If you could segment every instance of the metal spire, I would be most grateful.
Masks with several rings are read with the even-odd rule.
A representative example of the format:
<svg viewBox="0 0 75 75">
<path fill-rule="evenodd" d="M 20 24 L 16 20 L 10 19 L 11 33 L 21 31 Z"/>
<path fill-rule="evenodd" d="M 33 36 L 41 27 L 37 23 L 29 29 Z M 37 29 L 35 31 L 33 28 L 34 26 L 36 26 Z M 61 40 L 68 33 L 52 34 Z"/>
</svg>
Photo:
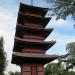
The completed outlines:
<svg viewBox="0 0 75 75">
<path fill-rule="evenodd" d="M 31 4 L 33 7 L 33 0 L 31 0 Z"/>
</svg>

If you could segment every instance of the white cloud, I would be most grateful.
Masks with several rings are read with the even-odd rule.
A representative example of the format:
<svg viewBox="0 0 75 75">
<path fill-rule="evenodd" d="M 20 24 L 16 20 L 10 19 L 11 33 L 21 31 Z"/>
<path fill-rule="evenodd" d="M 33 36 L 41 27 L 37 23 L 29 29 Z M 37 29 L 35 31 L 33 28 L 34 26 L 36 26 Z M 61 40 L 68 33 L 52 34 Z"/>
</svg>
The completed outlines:
<svg viewBox="0 0 75 75">
<path fill-rule="evenodd" d="M 64 26 L 69 22 L 67 20 L 63 20 L 63 19 L 56 20 L 56 17 L 52 17 L 51 21 L 50 21 L 46 27 L 46 28 L 55 27 L 53 26 L 57 27 L 60 26 Z"/>
<path fill-rule="evenodd" d="M 8 65 L 7 66 L 6 70 L 8 71 L 12 71 L 19 70 L 19 68 L 14 65 L 11 64 L 12 52 L 14 41 L 15 28 L 16 24 L 16 18 L 15 14 L 11 13 L 8 12 L 10 11 L 0 8 L 0 36 L 3 36 L 4 40 L 4 49 L 7 54 Z"/>
<path fill-rule="evenodd" d="M 45 40 L 47 41 L 51 40 L 49 39 L 55 40 L 59 42 L 66 43 L 66 44 L 72 42 L 74 42 L 75 40 L 75 35 L 73 36 L 61 34 L 56 32 L 52 32 L 52 34 L 50 34 L 48 38 Z"/>
<path fill-rule="evenodd" d="M 66 49 L 66 45 L 71 42 L 75 42 L 75 35 L 73 36 L 60 34 L 56 32 L 52 32 L 52 33 L 46 40 L 46 41 L 55 40 L 56 40 L 56 42 L 54 46 L 50 48 L 47 52 L 47 54 L 57 54 L 62 55 L 67 53 Z"/>
<path fill-rule="evenodd" d="M 60 19 L 54 22 L 57 24 L 63 25 L 67 23 L 67 21 L 62 19 Z"/>
<path fill-rule="evenodd" d="M 5 9 L 0 8 L 0 29 L 1 29 L 5 30 L 3 29 L 10 30 L 14 28 L 15 28 L 16 18 L 17 17 L 13 14 L 8 12 L 10 11 L 6 10 L 3 10 Z"/>
</svg>

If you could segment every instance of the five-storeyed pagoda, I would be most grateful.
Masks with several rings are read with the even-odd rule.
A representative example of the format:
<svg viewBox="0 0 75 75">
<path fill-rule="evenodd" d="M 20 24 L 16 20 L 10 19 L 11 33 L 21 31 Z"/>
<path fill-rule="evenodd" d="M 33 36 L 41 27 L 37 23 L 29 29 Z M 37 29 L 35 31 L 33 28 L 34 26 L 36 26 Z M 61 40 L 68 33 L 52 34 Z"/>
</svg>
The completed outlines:
<svg viewBox="0 0 75 75">
<path fill-rule="evenodd" d="M 47 24 L 50 20 L 52 18 L 45 17 L 46 14 L 48 10 L 48 8 L 35 7 L 35 6 L 26 5 L 22 3 L 20 3 L 20 7 L 18 15 L 16 30 L 15 37 L 14 50 L 13 48 L 12 63 L 15 64 L 20 65 L 21 69 L 21 75 L 44 75 L 44 66 L 45 64 L 50 62 L 56 59 L 58 57 L 55 55 L 49 55 L 45 54 L 47 50 L 55 44 L 55 41 L 48 41 L 50 42 L 44 41 L 46 38 L 53 30 L 52 28 L 48 29 L 45 29 L 45 28 Z"/>
</svg>

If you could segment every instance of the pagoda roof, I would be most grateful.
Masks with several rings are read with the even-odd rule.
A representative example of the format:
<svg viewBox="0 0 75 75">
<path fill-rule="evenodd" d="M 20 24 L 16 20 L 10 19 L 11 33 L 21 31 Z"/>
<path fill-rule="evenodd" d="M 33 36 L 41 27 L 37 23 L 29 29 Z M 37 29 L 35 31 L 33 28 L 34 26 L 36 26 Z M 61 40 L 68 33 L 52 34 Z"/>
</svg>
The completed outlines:
<svg viewBox="0 0 75 75">
<path fill-rule="evenodd" d="M 16 52 L 14 53 L 13 54 L 12 59 L 12 63 L 19 65 L 23 64 L 24 63 L 44 63 L 45 64 L 50 62 L 58 58 L 60 56 L 54 55 L 50 55 L 44 54 L 30 53 L 24 53 Z"/>
<path fill-rule="evenodd" d="M 22 36 L 23 33 L 28 33 L 29 35 L 29 33 L 33 34 L 40 35 L 44 37 L 44 40 L 53 30 L 53 28 L 46 29 L 42 28 L 27 27 L 23 25 L 19 24 L 18 24 L 16 28 L 16 32 L 15 36 L 18 36 L 16 37 L 21 36 Z"/>
<path fill-rule="evenodd" d="M 20 50 L 25 47 L 29 47 L 40 48 L 46 51 L 47 50 L 55 44 L 55 41 L 37 41 L 26 39 L 22 39 L 17 37 L 15 38 L 14 49 L 12 50 L 16 51 Z"/>
<path fill-rule="evenodd" d="M 44 29 L 45 27 L 51 19 L 51 17 L 39 17 L 30 15 L 26 15 L 21 13 L 18 13 L 18 17 L 17 22 L 18 23 L 25 25 L 25 23 L 31 23 L 38 24 L 43 26 Z"/>
<path fill-rule="evenodd" d="M 49 8 L 46 8 L 34 6 L 28 5 L 21 3 L 20 2 L 20 7 L 19 12 L 26 13 L 30 13 L 38 15 L 44 17 L 46 14 Z"/>
</svg>

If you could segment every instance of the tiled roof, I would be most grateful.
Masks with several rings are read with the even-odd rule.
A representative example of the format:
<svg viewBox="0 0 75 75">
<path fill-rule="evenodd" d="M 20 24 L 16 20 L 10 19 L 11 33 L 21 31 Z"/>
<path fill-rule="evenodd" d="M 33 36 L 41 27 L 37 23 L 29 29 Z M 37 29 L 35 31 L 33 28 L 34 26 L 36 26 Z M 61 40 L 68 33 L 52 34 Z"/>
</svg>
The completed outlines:
<svg viewBox="0 0 75 75">
<path fill-rule="evenodd" d="M 25 13 L 27 11 L 28 12 L 32 12 L 36 14 L 36 15 L 40 13 L 40 14 L 43 18 L 47 12 L 49 8 L 45 8 L 41 7 L 43 8 L 39 7 L 28 5 L 21 3 L 20 2 L 20 7 L 19 12 Z"/>
</svg>

